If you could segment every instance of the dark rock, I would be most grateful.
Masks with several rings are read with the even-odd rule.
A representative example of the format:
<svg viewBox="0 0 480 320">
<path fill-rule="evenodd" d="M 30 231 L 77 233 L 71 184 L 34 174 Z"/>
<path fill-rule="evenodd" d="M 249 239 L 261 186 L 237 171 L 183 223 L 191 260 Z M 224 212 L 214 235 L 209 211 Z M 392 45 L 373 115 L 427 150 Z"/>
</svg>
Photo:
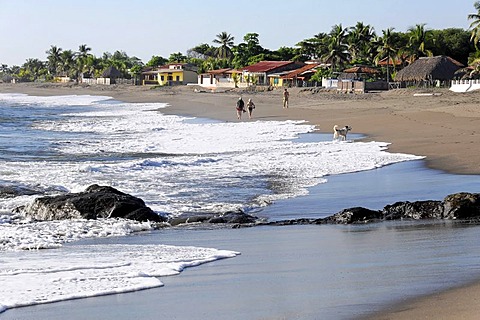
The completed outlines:
<svg viewBox="0 0 480 320">
<path fill-rule="evenodd" d="M 394 220 L 401 219 L 405 214 L 405 210 L 406 202 L 396 202 L 396 203 L 389 205 L 385 206 L 382 212 L 386 220 Z"/>
<path fill-rule="evenodd" d="M 195 223 L 200 223 L 223 224 L 234 224 L 243 225 L 256 223 L 257 219 L 256 217 L 247 214 L 240 210 L 233 212 L 228 212 L 221 214 L 186 214 L 173 218 L 168 221 L 170 225 L 175 226 L 182 224 Z"/>
<path fill-rule="evenodd" d="M 242 211 L 237 211 L 239 212 L 227 212 L 220 216 L 217 216 L 212 218 L 207 222 L 212 223 L 217 223 L 238 224 L 249 224 L 257 222 L 257 218 L 248 214 L 247 214 Z"/>
<path fill-rule="evenodd" d="M 129 213 L 125 214 L 122 218 L 131 220 L 142 221 L 147 221 L 162 222 L 166 220 L 160 216 L 151 209 L 150 208 L 145 206 L 145 207 L 137 209 Z"/>
<path fill-rule="evenodd" d="M 191 215 L 183 215 L 169 219 L 168 222 L 171 226 L 177 226 L 182 224 L 193 223 L 200 223 L 205 222 L 212 218 L 212 215 L 203 215 L 205 214 L 199 215 L 193 215 L 189 214 Z"/>
<path fill-rule="evenodd" d="M 303 225 L 314 224 L 316 220 L 314 220 L 306 218 L 301 218 L 297 219 L 281 220 L 268 222 L 260 223 L 261 225 L 278 226 L 282 226 L 299 225 Z M 322 220 L 323 222 L 323 219 L 318 219 L 318 220 Z"/>
<path fill-rule="evenodd" d="M 41 193 L 36 190 L 34 190 L 26 187 L 18 186 L 0 186 L 0 198 L 11 198 L 19 196 L 28 195 L 36 195 Z"/>
<path fill-rule="evenodd" d="M 460 219 L 470 223 L 479 223 L 480 219 L 480 193 L 456 193 L 448 196 L 442 201 L 429 200 L 425 201 L 403 202 L 398 202 L 385 206 L 381 212 L 360 207 L 349 208 L 326 218 L 310 219 L 303 218 L 259 223 L 261 225 L 280 226 L 306 224 L 326 224 L 330 223 L 339 224 L 349 224 L 375 222 L 386 220 L 415 219 L 413 220 L 430 219 Z"/>
<path fill-rule="evenodd" d="M 63 189 L 53 187 L 47 188 L 43 188 L 39 186 L 15 185 L 6 184 L 4 185 L 0 185 L 0 198 L 11 198 L 19 196 L 44 195 L 48 193 L 52 193 L 67 192 Z"/>
<path fill-rule="evenodd" d="M 322 223 L 351 224 L 354 223 L 363 223 L 375 221 L 383 218 L 383 215 L 381 211 L 371 210 L 366 208 L 360 207 L 354 207 L 352 208 L 345 209 L 340 212 L 333 215 L 322 220 Z"/>
<path fill-rule="evenodd" d="M 463 192 L 449 195 L 444 199 L 443 204 L 443 217 L 446 219 L 468 219 L 478 217 L 480 217 L 480 193 L 467 193 Z"/>
<path fill-rule="evenodd" d="M 441 219 L 443 214 L 443 205 L 441 201 L 421 201 L 411 202 L 405 201 L 407 202 L 397 202 L 391 205 L 385 206 L 382 212 L 385 220 L 410 219 Z"/>
<path fill-rule="evenodd" d="M 147 207 L 142 199 L 129 195 L 111 187 L 107 186 L 91 185 L 84 192 L 61 195 L 49 197 L 42 197 L 35 199 L 33 203 L 24 207 L 22 211 L 26 216 L 38 220 L 57 220 L 77 218 L 93 219 L 102 218 L 121 218 L 132 219 L 140 221 L 164 221 L 164 218 L 160 216 Z"/>
</svg>

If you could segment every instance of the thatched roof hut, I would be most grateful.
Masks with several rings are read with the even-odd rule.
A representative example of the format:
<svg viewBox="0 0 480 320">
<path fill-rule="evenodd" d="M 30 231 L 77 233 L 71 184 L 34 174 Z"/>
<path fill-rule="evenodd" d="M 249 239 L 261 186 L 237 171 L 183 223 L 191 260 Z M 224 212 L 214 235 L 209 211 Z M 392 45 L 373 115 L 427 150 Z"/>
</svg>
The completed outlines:
<svg viewBox="0 0 480 320">
<path fill-rule="evenodd" d="M 104 78 L 109 78 L 113 79 L 121 77 L 121 72 L 116 68 L 112 66 L 109 67 L 103 71 L 102 76 Z"/>
<path fill-rule="evenodd" d="M 447 56 L 436 56 L 434 57 L 424 57 L 420 58 L 398 72 L 395 77 L 395 81 L 411 81 L 413 82 L 438 80 L 443 81 L 453 79 L 455 72 L 463 66 L 461 63 Z"/>
</svg>

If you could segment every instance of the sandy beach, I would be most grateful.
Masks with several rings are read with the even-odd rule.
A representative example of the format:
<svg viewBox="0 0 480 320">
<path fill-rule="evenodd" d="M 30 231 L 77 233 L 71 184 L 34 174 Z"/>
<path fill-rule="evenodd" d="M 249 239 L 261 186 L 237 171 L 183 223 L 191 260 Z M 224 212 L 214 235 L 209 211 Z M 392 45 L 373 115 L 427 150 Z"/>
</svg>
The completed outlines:
<svg viewBox="0 0 480 320">
<path fill-rule="evenodd" d="M 456 174 L 480 174 L 480 165 L 477 160 L 477 146 L 480 141 L 480 108 L 480 91 L 467 93 L 455 93 L 445 89 L 400 89 L 384 92 L 361 94 L 338 94 L 323 90 L 316 90 L 297 88 L 290 88 L 290 109 L 283 109 L 280 89 L 267 92 L 245 92 L 239 89 L 221 92 L 203 89 L 199 92 L 194 92 L 194 86 L 154 88 L 143 86 L 86 86 L 66 84 L 1 84 L 0 92 L 8 93 L 14 92 L 35 95 L 59 95 L 74 94 L 107 95 L 126 102 L 167 102 L 171 106 L 163 111 L 171 114 L 190 115 L 227 121 L 237 121 L 234 106 L 236 100 L 240 95 L 245 99 L 252 98 L 257 107 L 254 112 L 254 120 L 305 120 L 317 126 L 320 132 L 330 133 L 335 123 L 341 126 L 348 125 L 354 128 L 351 132 L 366 134 L 365 141 L 390 141 L 389 151 L 425 156 L 428 167 Z M 244 117 L 241 121 L 248 121 L 248 117 Z"/>
<path fill-rule="evenodd" d="M 246 92 L 239 90 L 215 92 L 206 89 L 195 92 L 195 87 L 170 87 L 154 89 L 147 87 L 119 86 L 88 86 L 57 84 L 0 84 L 0 93 L 24 93 L 32 95 L 106 95 L 125 102 L 166 102 L 171 106 L 161 111 L 168 114 L 189 115 L 228 121 L 283 120 L 305 120 L 316 126 L 319 132 L 331 133 L 334 124 L 342 126 L 348 125 L 353 128 L 352 132 L 366 135 L 364 141 L 383 141 L 390 142 L 389 151 L 425 156 L 426 165 L 431 168 L 445 171 L 450 173 L 476 175 L 480 174 L 480 164 L 478 160 L 478 144 L 480 140 L 480 111 L 478 107 L 480 100 L 480 92 L 462 93 L 454 93 L 444 89 L 400 89 L 384 92 L 351 95 L 339 94 L 320 90 L 296 88 L 290 88 L 290 108 L 282 109 L 281 90 L 275 90 L 264 92 Z M 454 289 L 400 305 L 393 306 L 384 312 L 373 319 L 477 319 L 480 284 L 470 286 Z M 256 105 L 252 120 L 245 116 L 242 120 L 236 120 L 234 105 L 239 95 L 245 99 L 252 98 Z"/>
</svg>

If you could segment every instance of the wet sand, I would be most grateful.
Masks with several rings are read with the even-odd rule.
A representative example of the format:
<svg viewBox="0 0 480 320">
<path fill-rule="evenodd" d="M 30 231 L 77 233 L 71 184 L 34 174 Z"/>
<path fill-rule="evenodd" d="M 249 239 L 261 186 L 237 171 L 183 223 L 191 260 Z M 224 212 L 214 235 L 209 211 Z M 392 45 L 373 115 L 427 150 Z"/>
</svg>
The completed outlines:
<svg viewBox="0 0 480 320">
<path fill-rule="evenodd" d="M 318 92 L 296 88 L 290 89 L 290 109 L 282 109 L 280 90 L 259 93 L 234 90 L 226 92 L 212 92 L 208 90 L 194 93 L 194 87 L 181 87 L 152 89 L 148 87 L 55 85 L 51 84 L 0 84 L 0 93 L 25 93 L 33 95 L 65 95 L 76 94 L 105 95 L 127 102 L 167 102 L 171 106 L 161 112 L 172 114 L 187 115 L 230 121 L 237 121 L 234 106 L 236 99 L 241 95 L 245 100 L 252 97 L 257 107 L 254 112 L 254 120 L 305 120 L 317 126 L 320 132 L 331 132 L 333 125 L 350 125 L 355 133 L 365 134 L 368 141 L 387 141 L 391 143 L 389 151 L 426 156 L 425 162 L 428 167 L 456 174 L 480 175 L 480 162 L 478 156 L 480 137 L 480 91 L 468 93 L 454 93 L 444 89 L 411 90 L 403 89 L 386 92 L 355 95 L 336 94 L 322 90 Z M 433 295 L 420 300 L 408 301 L 387 309 L 373 319 L 477 319 L 479 310 L 478 301 L 480 294 L 480 284 L 468 286 Z M 245 117 L 242 121 L 252 121 Z"/>
</svg>

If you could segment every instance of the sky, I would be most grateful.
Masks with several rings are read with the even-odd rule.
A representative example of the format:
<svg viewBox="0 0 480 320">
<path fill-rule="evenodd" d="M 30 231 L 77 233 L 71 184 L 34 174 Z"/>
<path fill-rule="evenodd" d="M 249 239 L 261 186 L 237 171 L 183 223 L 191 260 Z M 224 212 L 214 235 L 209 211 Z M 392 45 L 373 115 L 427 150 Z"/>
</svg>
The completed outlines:
<svg viewBox="0 0 480 320">
<path fill-rule="evenodd" d="M 424 23 L 427 29 L 469 28 L 468 14 L 476 13 L 473 4 L 476 0 L 458 0 L 454 1 L 440 0 L 343 0 L 339 1 L 311 0 L 175 0 L 0 0 L 0 64 L 21 65 L 29 58 L 47 59 L 46 51 L 53 45 L 63 49 L 77 51 L 80 45 L 85 44 L 92 49 L 91 53 L 99 57 L 105 52 L 125 51 L 129 56 L 136 56 L 146 63 L 154 56 L 169 57 L 171 53 L 180 52 L 185 55 L 188 49 L 204 43 L 212 45 L 216 35 L 225 32 L 233 36 L 235 45 L 241 42 L 247 33 L 258 33 L 261 47 L 276 50 L 283 46 L 290 47 L 321 32 L 328 33 L 336 23 L 346 27 L 353 26 L 359 21 L 372 26 L 379 35 L 383 29 L 393 27 L 397 31 L 406 32 L 409 27 Z"/>
</svg>

